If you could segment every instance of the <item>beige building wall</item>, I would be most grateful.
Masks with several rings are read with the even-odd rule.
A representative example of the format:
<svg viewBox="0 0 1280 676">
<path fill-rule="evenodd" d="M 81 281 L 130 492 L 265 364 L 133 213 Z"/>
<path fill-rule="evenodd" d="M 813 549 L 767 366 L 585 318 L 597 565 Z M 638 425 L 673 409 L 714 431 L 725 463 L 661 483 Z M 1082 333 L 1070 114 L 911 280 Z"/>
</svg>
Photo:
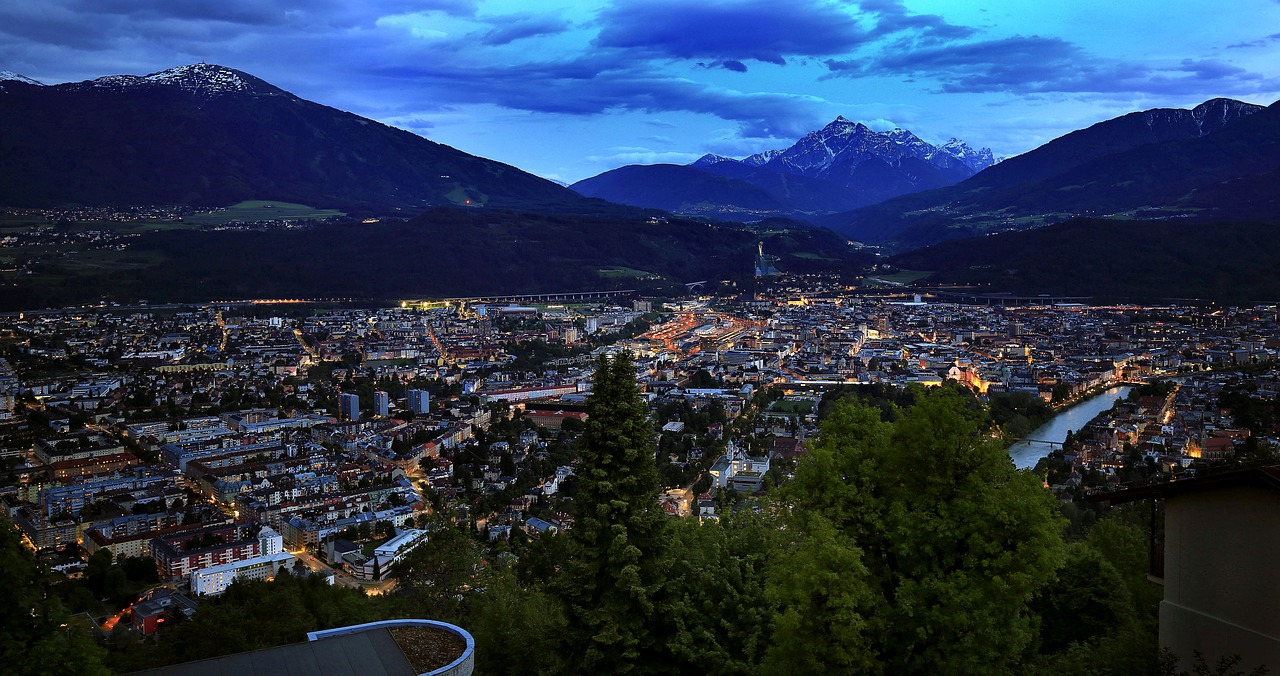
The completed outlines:
<svg viewBox="0 0 1280 676">
<path fill-rule="evenodd" d="M 1165 595 L 1160 607 L 1160 645 L 1171 649 L 1180 659 L 1180 669 L 1189 669 L 1192 650 L 1199 650 L 1211 666 L 1222 656 L 1238 655 L 1242 658 L 1237 667 L 1247 672 L 1262 664 L 1272 671 L 1280 670 L 1280 491 L 1252 486 L 1236 486 L 1217 489 L 1210 488 L 1171 496 L 1166 500 Z"/>
</svg>

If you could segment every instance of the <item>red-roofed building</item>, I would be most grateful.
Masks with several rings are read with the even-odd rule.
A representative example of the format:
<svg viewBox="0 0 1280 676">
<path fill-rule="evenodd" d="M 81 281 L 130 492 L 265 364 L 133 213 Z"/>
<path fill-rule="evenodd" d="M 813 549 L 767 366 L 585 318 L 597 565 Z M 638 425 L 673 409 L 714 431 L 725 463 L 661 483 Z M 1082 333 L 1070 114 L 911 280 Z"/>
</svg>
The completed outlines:
<svg viewBox="0 0 1280 676">
<path fill-rule="evenodd" d="M 581 421 L 585 421 L 588 417 L 585 412 L 569 411 L 532 411 L 526 413 L 525 419 L 530 421 L 537 425 L 547 428 L 554 431 L 559 431 L 563 425 L 566 419 L 575 419 Z"/>
</svg>

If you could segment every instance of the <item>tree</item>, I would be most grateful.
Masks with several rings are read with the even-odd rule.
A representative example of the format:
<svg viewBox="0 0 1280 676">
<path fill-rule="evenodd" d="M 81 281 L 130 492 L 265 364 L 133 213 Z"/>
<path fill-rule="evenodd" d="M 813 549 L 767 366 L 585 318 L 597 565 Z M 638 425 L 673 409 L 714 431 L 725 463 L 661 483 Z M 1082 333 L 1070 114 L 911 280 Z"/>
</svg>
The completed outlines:
<svg viewBox="0 0 1280 676">
<path fill-rule="evenodd" d="M 653 664 L 645 659 L 660 649 L 655 638 L 656 617 L 654 598 L 663 576 L 665 518 L 658 507 L 659 482 L 653 453 L 652 426 L 646 417 L 646 407 L 636 387 L 634 362 L 625 352 L 613 358 L 602 356 L 596 365 L 593 392 L 587 403 L 588 415 L 577 451 L 579 460 L 574 501 L 575 526 L 569 531 L 571 551 L 560 591 L 568 606 L 567 655 L 573 672 L 606 671 L 621 673 L 640 671 Z"/>
<path fill-rule="evenodd" d="M 127 582 L 125 571 L 119 566 L 113 564 L 113 555 L 111 550 L 103 548 L 99 550 L 88 558 L 85 571 L 85 579 L 86 585 L 96 596 L 114 599 L 121 595 Z"/>
<path fill-rule="evenodd" d="M 561 635 L 565 626 L 564 609 L 557 599 L 536 586 L 520 586 L 510 570 L 492 575 L 487 581 L 485 593 L 477 597 L 476 606 L 470 615 L 468 627 L 479 645 L 487 646 L 485 650 L 477 652 L 477 673 L 506 674 L 563 673 L 560 656 L 551 637 Z"/>
<path fill-rule="evenodd" d="M 1045 652 L 1057 652 L 1065 649 L 1073 643 L 1081 643 L 1120 627 L 1128 621 L 1132 606 L 1132 600 L 1122 577 L 1115 567 L 1099 553 L 1083 543 L 1073 543 L 1068 547 L 1066 561 L 1058 572 L 1056 583 L 1042 595 L 1039 601 L 1041 621 L 1041 650 Z"/>
<path fill-rule="evenodd" d="M 1059 381 L 1053 385 L 1051 392 L 1052 403 L 1059 403 L 1064 402 L 1069 399 L 1072 393 L 1071 384 Z"/>
<path fill-rule="evenodd" d="M 463 604 L 469 592 L 475 589 L 474 577 L 481 562 L 480 545 L 466 533 L 442 518 L 437 518 L 425 528 L 430 532 L 428 543 L 414 549 L 392 569 L 397 580 L 396 601 L 408 609 L 411 616 L 453 621 L 460 620 Z"/>
<path fill-rule="evenodd" d="M 660 596 L 659 604 L 664 630 L 663 640 L 670 673 L 708 673 L 739 674 L 757 672 L 769 642 L 777 610 L 766 592 L 768 564 L 775 550 L 779 532 L 767 516 L 746 509 L 724 515 L 721 520 L 700 523 L 695 519 L 681 519 L 673 522 L 668 532 L 670 567 L 667 584 Z"/>
<path fill-rule="evenodd" d="M 6 610 L 0 614 L 0 661 L 6 673 L 20 676 L 52 673 L 65 674 L 109 674 L 102 664 L 103 652 L 92 640 L 67 624 L 67 614 L 52 594 L 47 573 L 22 545 L 16 530 L 8 519 L 0 519 L 0 568 L 5 574 L 5 582 L 0 587 L 0 607 Z"/>
<path fill-rule="evenodd" d="M 1053 575 L 1062 559 L 1061 527 L 1055 502 L 1030 473 L 1016 471 L 1000 444 L 991 440 L 982 408 L 955 387 L 916 392 L 916 402 L 893 422 L 883 422 L 879 408 L 839 403 L 784 496 L 783 514 L 794 542 L 774 577 L 773 593 L 782 606 L 771 663 L 807 656 L 809 670 L 903 673 L 1005 673 L 1013 671 L 1028 654 L 1037 633 L 1032 598 Z M 827 653 L 832 640 L 840 641 L 840 650 Z"/>
</svg>

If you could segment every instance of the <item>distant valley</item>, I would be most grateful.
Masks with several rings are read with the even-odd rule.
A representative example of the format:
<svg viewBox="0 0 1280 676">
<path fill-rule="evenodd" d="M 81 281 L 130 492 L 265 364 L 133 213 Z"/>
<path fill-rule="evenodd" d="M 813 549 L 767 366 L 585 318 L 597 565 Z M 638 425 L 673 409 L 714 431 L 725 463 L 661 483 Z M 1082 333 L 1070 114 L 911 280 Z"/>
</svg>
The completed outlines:
<svg viewBox="0 0 1280 676">
<path fill-rule="evenodd" d="M 1274 224 L 1254 222 L 1216 222 L 1211 224 L 1189 221 L 1123 221 L 1099 219 L 1080 219 L 1027 231 L 948 241 L 891 258 L 892 263 L 904 269 L 933 272 L 920 282 L 925 285 L 960 285 L 959 293 L 985 294 L 1009 290 L 1028 295 L 1045 294 L 1089 297 L 1099 301 L 1142 300 L 1152 302 L 1198 300 L 1247 305 L 1280 302 L 1280 277 L 1273 272 L 1280 254 L 1280 241 Z"/>
</svg>

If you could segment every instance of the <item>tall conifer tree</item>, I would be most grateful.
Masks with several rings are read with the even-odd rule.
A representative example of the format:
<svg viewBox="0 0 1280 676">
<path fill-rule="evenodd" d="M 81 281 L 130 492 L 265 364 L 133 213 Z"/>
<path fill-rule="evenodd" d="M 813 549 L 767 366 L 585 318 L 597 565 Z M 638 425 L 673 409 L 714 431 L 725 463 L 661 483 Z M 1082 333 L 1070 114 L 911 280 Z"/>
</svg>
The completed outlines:
<svg viewBox="0 0 1280 676">
<path fill-rule="evenodd" d="M 636 386 L 634 361 L 628 353 L 598 360 L 592 394 L 587 403 L 588 416 L 579 445 L 574 502 L 575 520 L 570 535 L 573 546 L 562 594 L 569 606 L 569 659 L 580 672 L 632 673 L 645 670 L 655 652 L 655 597 L 662 575 L 665 519 L 658 506 L 659 482 L 655 462 L 651 423 L 646 419 L 646 406 Z"/>
</svg>

